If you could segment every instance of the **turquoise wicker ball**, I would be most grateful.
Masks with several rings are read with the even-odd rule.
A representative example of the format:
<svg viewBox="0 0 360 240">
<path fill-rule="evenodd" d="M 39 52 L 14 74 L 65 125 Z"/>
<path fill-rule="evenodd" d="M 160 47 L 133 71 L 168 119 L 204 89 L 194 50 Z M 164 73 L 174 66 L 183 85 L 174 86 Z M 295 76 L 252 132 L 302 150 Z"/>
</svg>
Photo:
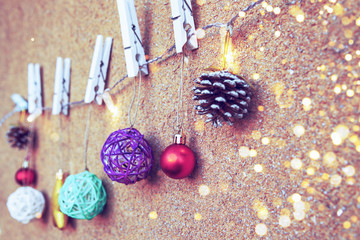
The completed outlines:
<svg viewBox="0 0 360 240">
<path fill-rule="evenodd" d="M 65 214 L 73 218 L 80 219 L 85 219 L 90 220 L 100 213 L 101 213 L 105 204 L 106 204 L 107 196 L 106 192 L 102 184 L 102 182 L 96 175 L 86 171 L 83 172 L 75 175 L 71 175 L 66 178 L 65 182 L 60 191 L 59 196 L 59 200 L 60 210 Z"/>
</svg>

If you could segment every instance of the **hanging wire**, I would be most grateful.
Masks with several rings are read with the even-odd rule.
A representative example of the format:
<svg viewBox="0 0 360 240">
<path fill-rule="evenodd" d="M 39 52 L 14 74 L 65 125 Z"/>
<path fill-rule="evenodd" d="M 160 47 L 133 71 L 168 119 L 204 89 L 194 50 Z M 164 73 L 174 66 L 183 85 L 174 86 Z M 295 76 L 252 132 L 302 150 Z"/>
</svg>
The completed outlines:
<svg viewBox="0 0 360 240">
<path fill-rule="evenodd" d="M 35 124 L 33 121 L 30 126 L 30 134 L 29 138 L 30 140 L 27 149 L 27 154 L 22 165 L 22 168 L 30 168 L 30 162 L 33 152 L 35 137 Z M 24 185 L 28 185 L 31 183 L 30 180 L 31 179 L 25 178 L 25 180 L 23 180 Z"/>
<path fill-rule="evenodd" d="M 27 156 L 25 157 L 24 164 L 26 164 L 25 162 L 30 165 L 30 161 L 32 154 L 34 146 L 35 136 L 35 122 L 32 122 L 30 125 L 30 134 L 29 139 L 30 139 L 27 150 Z"/>
<path fill-rule="evenodd" d="M 238 13 L 230 19 L 231 20 L 226 23 L 211 23 L 201 28 L 205 30 L 213 27 L 217 27 L 217 28 L 233 26 L 234 22 L 238 19 L 239 15 Z M 170 54 L 175 48 L 175 45 L 172 45 L 171 47 L 166 50 L 163 54 L 148 61 L 144 64 L 148 64 L 160 61 L 161 60 L 166 56 Z M 257 1 L 252 3 L 242 10 L 242 12 L 247 12 L 254 8 L 256 6 L 262 3 L 265 0 L 259 0 Z M 72 107 L 86 105 L 90 103 L 84 103 L 84 100 L 80 100 L 82 101 L 70 102 L 64 106 Z M 125 75 L 116 82 L 109 88 L 111 92 L 120 82 L 121 82 L 128 78 L 128 75 Z M 13 115 L 13 114 L 17 111 L 13 110 L 12 111 L 8 113 L 1 119 L 0 120 L 0 126 L 2 125 L 4 121 Z M 303 2 L 300 0 L 298 1 L 294 0 L 291 2 L 287 2 L 289 3 L 284 4 L 284 6 L 294 5 L 295 4 Z M 43 107 L 42 110 L 47 111 L 49 111 L 53 109 L 50 107 Z"/>
<path fill-rule="evenodd" d="M 131 128 L 133 127 L 135 123 L 138 110 L 140 104 L 141 86 L 141 71 L 139 67 L 139 71 L 138 75 L 139 79 L 138 96 L 138 101 L 135 110 L 135 112 L 134 117 L 132 122 L 131 117 L 131 112 L 133 104 L 135 100 L 136 94 L 136 78 L 134 77 L 133 85 L 134 85 L 133 91 L 133 95 L 130 106 L 128 111 L 128 115 L 130 127 Z"/>
<path fill-rule="evenodd" d="M 60 157 L 58 161 L 58 165 L 59 169 L 65 170 L 64 169 L 63 153 L 62 149 L 63 139 L 63 133 L 62 128 L 63 130 L 62 123 L 62 117 L 60 113 L 59 118 L 59 147 Z"/>
<path fill-rule="evenodd" d="M 110 88 L 109 87 L 109 91 L 113 90 L 117 85 L 128 77 L 128 75 L 126 75 L 119 80 Z"/>
<path fill-rule="evenodd" d="M 183 119 L 183 76 L 184 60 L 185 54 L 183 50 L 182 56 L 181 67 L 180 82 L 178 92 L 178 102 L 177 107 L 176 126 L 178 133 L 181 133 L 182 129 Z M 181 122 L 180 119 L 180 111 L 181 113 Z"/>
<path fill-rule="evenodd" d="M 242 12 L 246 12 L 252 9 L 256 6 L 262 3 L 265 0 L 259 0 L 257 1 L 252 3 L 242 10 Z M 239 16 L 239 14 L 236 14 L 235 16 L 231 18 L 229 22 L 228 21 L 227 26 L 229 25 L 232 26 Z"/>
<path fill-rule="evenodd" d="M 8 113 L 5 115 L 4 116 L 0 121 L 0 128 L 4 122 L 13 115 L 17 112 L 14 108 L 13 110 Z"/>
<path fill-rule="evenodd" d="M 32 123 L 30 126 L 30 134 L 29 138 L 30 140 L 28 144 L 27 150 L 27 154 L 21 167 L 24 168 L 30 168 L 30 161 L 32 156 L 34 145 L 35 138 L 35 134 L 34 125 L 36 123 Z M 25 178 L 25 180 L 23 180 L 24 185 L 29 185 L 30 183 L 30 179 Z"/>
<path fill-rule="evenodd" d="M 89 137 L 90 120 L 91 119 L 92 105 L 90 105 L 88 109 L 88 114 L 87 119 L 85 132 L 84 137 L 84 159 L 85 171 L 88 171 L 87 158 L 88 143 Z"/>
</svg>

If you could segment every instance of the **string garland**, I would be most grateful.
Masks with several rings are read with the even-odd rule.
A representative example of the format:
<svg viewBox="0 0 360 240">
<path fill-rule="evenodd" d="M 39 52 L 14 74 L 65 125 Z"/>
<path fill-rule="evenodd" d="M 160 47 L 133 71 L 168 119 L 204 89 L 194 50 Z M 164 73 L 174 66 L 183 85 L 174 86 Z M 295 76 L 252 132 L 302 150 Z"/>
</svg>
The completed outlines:
<svg viewBox="0 0 360 240">
<path fill-rule="evenodd" d="M 5 115 L 0 121 L 0 128 L 4 122 L 18 111 L 14 108 L 14 109 Z"/>
<path fill-rule="evenodd" d="M 209 24 L 201 28 L 201 29 L 206 30 L 214 27 L 218 28 L 225 27 L 232 32 L 232 28 L 234 24 L 234 22 L 238 19 L 239 15 L 240 14 L 237 14 L 231 18 L 227 23 L 222 23 L 218 22 Z M 160 61 L 161 60 L 167 55 L 172 56 L 176 54 L 177 53 L 171 54 L 175 48 L 175 44 L 169 48 L 161 55 L 152 59 L 147 61 L 145 65 Z M 252 3 L 240 11 L 245 13 L 249 11 L 263 2 L 265 0 L 259 0 L 257 1 Z M 79 100 L 81 101 L 70 102 L 67 104 L 63 106 L 66 107 L 71 107 L 85 105 L 90 103 L 84 103 L 84 100 Z M 124 75 L 124 76 L 114 83 L 111 87 L 106 90 L 110 93 L 117 85 L 123 81 L 128 78 L 128 75 Z M 17 111 L 13 110 L 8 113 L 1 119 L 0 120 L 0 128 L 3 123 L 7 119 L 13 115 L 13 114 Z M 286 6 L 297 4 L 302 2 L 302 0 L 293 0 L 293 1 L 285 3 Z M 43 107 L 42 110 L 44 111 L 48 111 L 53 109 L 50 107 Z M 115 95 L 118 91 L 114 93 Z M 143 66 L 139 66 L 140 68 Z"/>
</svg>

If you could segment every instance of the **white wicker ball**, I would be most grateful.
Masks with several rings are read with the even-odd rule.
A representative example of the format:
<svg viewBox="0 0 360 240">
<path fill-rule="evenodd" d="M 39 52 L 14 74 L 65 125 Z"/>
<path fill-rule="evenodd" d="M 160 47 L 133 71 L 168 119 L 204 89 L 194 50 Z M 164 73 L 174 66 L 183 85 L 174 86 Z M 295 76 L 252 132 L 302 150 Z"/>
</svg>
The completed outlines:
<svg viewBox="0 0 360 240">
<path fill-rule="evenodd" d="M 7 203 L 7 206 L 10 213 L 11 217 L 24 224 L 26 224 L 35 217 L 40 218 L 44 209 L 45 204 L 45 200 L 43 194 L 39 191 L 31 187 L 19 187 L 16 191 L 9 195 Z"/>
</svg>

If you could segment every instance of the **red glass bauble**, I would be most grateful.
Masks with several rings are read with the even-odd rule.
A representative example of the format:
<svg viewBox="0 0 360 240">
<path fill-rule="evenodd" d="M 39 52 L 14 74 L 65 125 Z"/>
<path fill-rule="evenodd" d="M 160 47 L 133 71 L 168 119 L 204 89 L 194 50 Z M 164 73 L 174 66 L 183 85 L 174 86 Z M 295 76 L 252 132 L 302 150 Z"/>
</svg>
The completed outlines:
<svg viewBox="0 0 360 240">
<path fill-rule="evenodd" d="M 22 186 L 31 185 L 35 183 L 36 179 L 36 174 L 34 170 L 33 169 L 25 168 L 21 168 L 16 172 L 15 177 L 15 179 L 18 184 Z"/>
<path fill-rule="evenodd" d="M 165 174 L 171 178 L 177 179 L 181 179 L 186 177 L 191 174 L 195 166 L 196 160 L 195 162 L 195 157 L 193 152 L 190 148 L 183 144 L 172 144 L 165 149 L 162 154 L 160 160 L 160 165 Z"/>
</svg>

